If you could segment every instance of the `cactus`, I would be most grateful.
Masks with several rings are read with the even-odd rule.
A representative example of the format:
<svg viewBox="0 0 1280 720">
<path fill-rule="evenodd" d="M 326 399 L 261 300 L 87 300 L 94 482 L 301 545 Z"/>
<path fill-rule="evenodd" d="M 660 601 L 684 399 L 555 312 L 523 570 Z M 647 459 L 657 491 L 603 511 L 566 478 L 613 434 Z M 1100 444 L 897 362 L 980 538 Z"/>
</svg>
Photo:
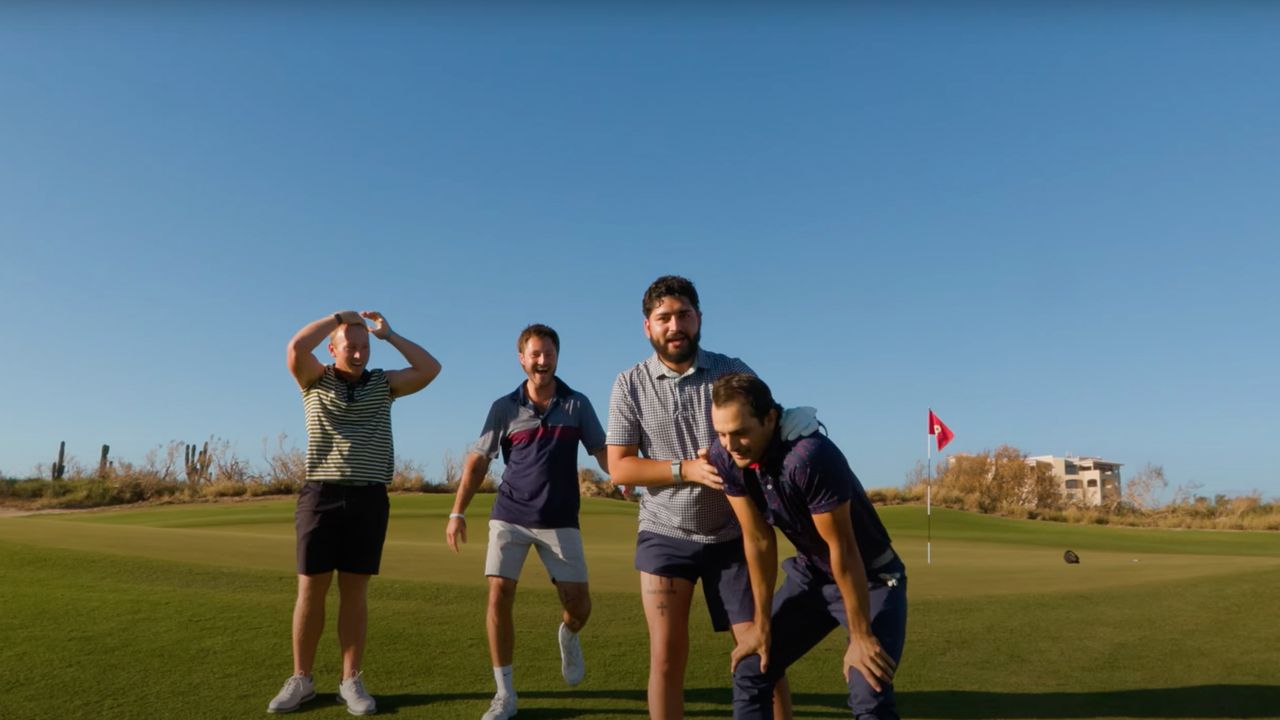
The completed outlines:
<svg viewBox="0 0 1280 720">
<path fill-rule="evenodd" d="M 98 471 L 98 478 L 104 478 L 107 476 L 107 472 L 110 465 L 108 457 L 109 457 L 109 444 L 103 444 L 102 446 Z"/>
<path fill-rule="evenodd" d="M 210 458 L 208 450 L 208 442 L 205 442 L 203 448 L 197 452 L 197 446 L 193 444 L 186 446 L 184 457 L 187 478 L 188 482 L 200 482 L 208 479 L 209 474 Z"/>
<path fill-rule="evenodd" d="M 57 459 L 53 465 L 51 472 L 52 480 L 56 481 L 62 479 L 65 472 L 65 466 L 64 462 L 65 456 L 65 441 L 61 441 Z"/>
</svg>

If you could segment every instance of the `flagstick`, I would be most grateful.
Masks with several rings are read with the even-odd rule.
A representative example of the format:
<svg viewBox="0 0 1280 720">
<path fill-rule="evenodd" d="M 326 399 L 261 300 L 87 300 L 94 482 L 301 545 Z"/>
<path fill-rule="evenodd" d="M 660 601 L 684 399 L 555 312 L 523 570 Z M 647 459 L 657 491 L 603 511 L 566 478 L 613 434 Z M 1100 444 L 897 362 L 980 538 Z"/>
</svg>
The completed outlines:
<svg viewBox="0 0 1280 720">
<path fill-rule="evenodd" d="M 931 481 L 932 477 L 931 462 L 931 446 L 930 442 L 932 435 L 926 435 L 926 446 L 928 462 L 927 487 L 927 564 L 931 564 Z"/>
</svg>

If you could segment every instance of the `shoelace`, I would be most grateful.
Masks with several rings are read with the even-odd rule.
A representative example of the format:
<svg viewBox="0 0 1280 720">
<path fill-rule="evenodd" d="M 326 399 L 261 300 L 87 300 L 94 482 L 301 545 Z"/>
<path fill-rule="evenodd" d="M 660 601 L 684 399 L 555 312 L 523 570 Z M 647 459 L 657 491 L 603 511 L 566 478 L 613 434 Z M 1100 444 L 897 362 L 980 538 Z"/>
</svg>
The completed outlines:
<svg viewBox="0 0 1280 720">
<path fill-rule="evenodd" d="M 303 676 L 295 675 L 290 677 L 286 684 L 285 690 L 290 693 L 297 692 L 301 692 L 305 689 Z"/>
<path fill-rule="evenodd" d="M 357 673 L 357 675 L 344 681 L 344 684 L 349 684 L 352 691 L 358 698 L 367 695 L 362 682 L 362 671 Z"/>
</svg>

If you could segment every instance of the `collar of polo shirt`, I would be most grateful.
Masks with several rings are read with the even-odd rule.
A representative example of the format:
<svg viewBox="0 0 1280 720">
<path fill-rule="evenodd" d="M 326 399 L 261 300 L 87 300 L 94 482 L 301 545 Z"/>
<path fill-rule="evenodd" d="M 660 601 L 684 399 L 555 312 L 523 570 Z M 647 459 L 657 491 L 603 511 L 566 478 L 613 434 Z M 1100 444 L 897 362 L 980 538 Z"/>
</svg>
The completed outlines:
<svg viewBox="0 0 1280 720">
<path fill-rule="evenodd" d="M 693 363 L 688 370 L 683 373 L 678 373 L 663 363 L 660 357 L 656 352 L 651 355 L 648 361 L 648 366 L 651 373 L 655 378 L 660 377 L 670 379 L 679 379 L 690 376 L 704 365 L 703 358 L 704 351 L 699 347 Z"/>
</svg>

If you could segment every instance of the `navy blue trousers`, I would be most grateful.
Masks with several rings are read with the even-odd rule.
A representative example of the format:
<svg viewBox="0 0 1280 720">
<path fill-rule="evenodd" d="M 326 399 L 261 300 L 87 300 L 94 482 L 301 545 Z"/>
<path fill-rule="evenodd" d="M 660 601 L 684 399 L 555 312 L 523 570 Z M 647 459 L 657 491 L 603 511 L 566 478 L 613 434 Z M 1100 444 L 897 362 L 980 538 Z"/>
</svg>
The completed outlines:
<svg viewBox="0 0 1280 720">
<path fill-rule="evenodd" d="M 814 578 L 794 557 L 783 562 L 786 578 L 773 601 L 769 670 L 762 674 L 758 654 L 742 659 L 734 673 L 733 716 L 736 720 L 772 720 L 772 696 L 774 687 L 788 667 L 809 651 L 838 626 L 849 627 L 839 588 L 828 578 Z M 902 562 L 896 559 L 886 566 L 867 572 L 872 632 L 896 662 L 900 662 L 904 646 L 907 616 L 906 577 Z M 892 684 L 882 684 L 883 690 L 877 693 L 857 670 L 850 670 L 848 703 L 855 717 L 861 719 L 898 720 Z M 895 577 L 896 585 L 890 585 L 888 577 Z"/>
</svg>

